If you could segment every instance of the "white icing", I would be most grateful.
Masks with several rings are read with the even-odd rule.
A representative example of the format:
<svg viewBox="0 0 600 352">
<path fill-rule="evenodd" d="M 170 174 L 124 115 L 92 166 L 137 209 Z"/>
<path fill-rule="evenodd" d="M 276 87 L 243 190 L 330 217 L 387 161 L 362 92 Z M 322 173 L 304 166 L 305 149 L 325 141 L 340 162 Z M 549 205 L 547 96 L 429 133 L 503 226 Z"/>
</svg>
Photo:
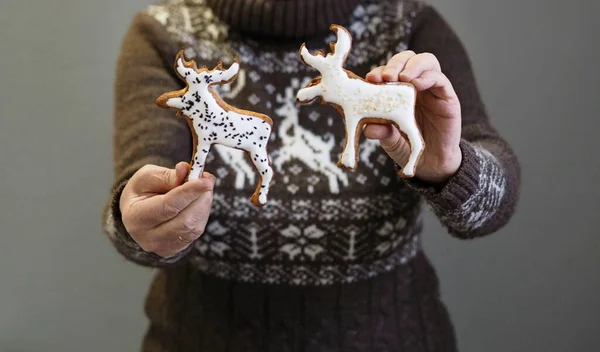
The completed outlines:
<svg viewBox="0 0 600 352">
<path fill-rule="evenodd" d="M 210 71 L 203 67 L 197 70 L 184 63 L 183 56 L 179 53 L 176 63 L 176 69 L 179 74 L 186 82 L 188 87 L 177 96 L 166 99 L 168 95 L 172 96 L 173 92 L 164 94 L 159 100 L 166 106 L 177 109 L 192 121 L 193 128 L 198 138 L 197 150 L 193 158 L 188 180 L 199 179 L 204 169 L 207 155 L 214 144 L 237 149 L 247 152 L 260 176 L 260 183 L 257 187 L 258 203 L 263 206 L 266 202 L 270 184 L 273 174 L 267 150 L 267 144 L 271 134 L 272 122 L 267 116 L 239 110 L 226 104 L 222 99 L 220 105 L 217 100 L 217 94 L 210 86 L 214 84 L 225 84 L 235 79 L 239 71 L 239 64 L 235 61 L 226 71 L 219 66 Z M 237 179 L 238 187 L 241 180 Z"/>
<path fill-rule="evenodd" d="M 222 85 L 214 87 L 216 92 L 217 91 L 222 98 L 232 99 L 236 98 L 245 86 L 246 84 L 246 73 L 244 69 L 240 69 L 237 77 L 234 84 L 226 85 Z"/>
<path fill-rule="evenodd" d="M 213 148 L 219 155 L 222 162 L 231 168 L 235 173 L 235 180 L 234 185 L 236 189 L 243 189 L 245 186 L 245 182 L 247 178 L 248 184 L 253 184 L 255 181 L 255 174 L 251 164 L 248 163 L 248 159 L 244 151 L 239 149 L 224 147 L 220 145 L 214 145 Z M 238 75 L 235 81 L 228 85 L 221 85 L 214 87 L 216 92 L 223 98 L 232 99 L 236 98 L 245 86 L 246 82 L 246 71 L 240 68 Z"/>
<path fill-rule="evenodd" d="M 337 40 L 334 52 L 327 55 L 312 55 L 303 44 L 300 53 L 305 63 L 319 71 L 321 75 L 320 80 L 317 84 L 301 89 L 297 94 L 297 100 L 302 103 L 308 103 L 320 96 L 327 103 L 338 105 L 343 110 L 347 139 L 340 160 L 340 164 L 351 169 L 356 169 L 356 155 L 358 147 L 357 138 L 357 129 L 360 121 L 366 118 L 376 118 L 394 122 L 407 137 L 411 147 L 409 159 L 402 171 L 408 177 L 414 176 L 417 162 L 425 146 L 416 122 L 414 107 L 416 96 L 416 90 L 410 85 L 393 83 L 387 84 L 373 84 L 357 78 L 351 78 L 343 67 L 345 59 L 351 48 L 352 40 L 348 31 L 340 26 L 332 26 L 332 30 L 337 34 Z"/>
</svg>

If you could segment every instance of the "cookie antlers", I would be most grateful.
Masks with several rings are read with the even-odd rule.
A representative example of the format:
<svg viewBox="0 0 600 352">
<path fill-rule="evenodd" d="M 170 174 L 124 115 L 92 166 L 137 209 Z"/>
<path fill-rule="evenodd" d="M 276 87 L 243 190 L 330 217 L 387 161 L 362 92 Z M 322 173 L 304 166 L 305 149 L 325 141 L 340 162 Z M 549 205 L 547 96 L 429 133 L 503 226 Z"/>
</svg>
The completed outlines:
<svg viewBox="0 0 600 352">
<path fill-rule="evenodd" d="M 300 49 L 300 57 L 303 63 L 319 71 L 321 76 L 314 79 L 304 88 L 297 93 L 297 102 L 304 104 L 309 103 L 317 98 L 321 98 L 322 102 L 333 105 L 340 113 L 345 121 L 346 141 L 338 166 L 350 169 L 355 169 L 358 161 L 358 143 L 364 124 L 394 124 L 410 143 L 411 151 L 408 162 L 398 174 L 404 177 L 413 177 L 419 159 L 425 147 L 424 141 L 418 128 L 415 117 L 416 91 L 415 87 L 408 83 L 397 82 L 393 83 L 372 83 L 343 68 L 352 44 L 351 34 L 344 27 L 337 25 L 333 25 L 329 28 L 336 33 L 337 42 L 330 44 L 331 52 L 325 55 L 322 50 L 312 55 L 303 43 Z"/>
</svg>

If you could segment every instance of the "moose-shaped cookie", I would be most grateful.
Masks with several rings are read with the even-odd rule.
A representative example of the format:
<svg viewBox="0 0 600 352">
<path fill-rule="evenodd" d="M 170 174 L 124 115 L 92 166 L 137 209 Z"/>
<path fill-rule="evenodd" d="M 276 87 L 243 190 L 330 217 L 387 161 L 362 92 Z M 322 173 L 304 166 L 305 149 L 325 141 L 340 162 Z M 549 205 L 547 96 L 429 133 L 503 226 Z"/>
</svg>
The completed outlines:
<svg viewBox="0 0 600 352">
<path fill-rule="evenodd" d="M 337 36 L 337 42 L 330 44 L 331 52 L 325 55 L 322 50 L 312 55 L 303 43 L 300 48 L 300 58 L 303 63 L 319 71 L 321 76 L 314 79 L 304 88 L 298 91 L 296 100 L 304 105 L 320 97 L 323 104 L 332 104 L 344 117 L 346 138 L 342 153 L 337 166 L 349 169 L 357 169 L 359 140 L 364 124 L 394 124 L 409 142 L 411 149 L 409 160 L 399 172 L 401 177 L 413 177 L 420 157 L 426 147 L 415 118 L 415 109 L 417 92 L 412 84 L 403 82 L 375 83 L 369 82 L 344 68 L 345 61 L 352 45 L 352 39 L 348 30 L 341 26 L 333 24 L 330 28 Z"/>
<path fill-rule="evenodd" d="M 255 206 L 262 206 L 266 203 L 273 172 L 267 149 L 267 145 L 271 134 L 273 122 L 269 116 L 255 112 L 238 109 L 226 103 L 215 91 L 211 86 L 217 84 L 226 84 L 235 80 L 239 72 L 239 64 L 236 59 L 228 69 L 223 69 L 221 61 L 213 70 L 208 70 L 205 65 L 199 69 L 194 61 L 186 61 L 182 50 L 176 57 L 174 68 L 179 77 L 187 84 L 183 90 L 164 93 L 157 100 L 157 105 L 163 108 L 177 108 L 177 116 L 184 116 L 192 132 L 193 138 L 193 158 L 187 180 L 197 179 L 201 176 L 205 167 L 206 158 L 213 144 L 239 149 L 246 152 L 259 174 L 258 184 L 250 200 Z"/>
</svg>

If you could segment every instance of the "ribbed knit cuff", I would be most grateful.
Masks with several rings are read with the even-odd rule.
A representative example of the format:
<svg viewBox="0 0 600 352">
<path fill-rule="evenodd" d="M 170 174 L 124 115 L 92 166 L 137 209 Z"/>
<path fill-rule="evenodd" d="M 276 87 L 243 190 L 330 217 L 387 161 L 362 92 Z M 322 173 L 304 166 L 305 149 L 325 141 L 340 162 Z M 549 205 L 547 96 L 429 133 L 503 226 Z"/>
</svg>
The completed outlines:
<svg viewBox="0 0 600 352">
<path fill-rule="evenodd" d="M 479 182 L 481 167 L 480 161 L 472 145 L 463 140 L 459 143 L 462 155 L 462 161 L 460 166 L 456 173 L 442 186 L 436 186 L 430 185 L 416 178 L 406 179 L 406 183 L 409 187 L 423 196 L 433 208 L 439 211 L 456 211 L 477 192 L 479 186 Z"/>
<path fill-rule="evenodd" d="M 463 239 L 479 237 L 488 233 L 497 226 L 498 216 L 503 210 L 501 206 L 506 198 L 507 178 L 506 170 L 496 156 L 486 149 L 463 140 L 460 144 L 463 159 L 458 171 L 446 184 L 438 188 L 423 183 L 416 180 L 406 180 L 408 186 L 423 196 L 440 221 L 452 235 Z"/>
<path fill-rule="evenodd" d="M 128 180 L 124 180 L 116 186 L 113 190 L 111 201 L 105 214 L 104 225 L 104 229 L 117 251 L 127 259 L 139 265 L 153 267 L 162 267 L 174 264 L 178 262 L 189 254 L 193 248 L 191 245 L 181 252 L 175 255 L 167 257 L 162 257 L 154 253 L 144 251 L 135 240 L 131 237 L 123 223 L 122 218 L 122 214 L 120 208 L 120 200 L 122 192 L 127 184 Z"/>
</svg>

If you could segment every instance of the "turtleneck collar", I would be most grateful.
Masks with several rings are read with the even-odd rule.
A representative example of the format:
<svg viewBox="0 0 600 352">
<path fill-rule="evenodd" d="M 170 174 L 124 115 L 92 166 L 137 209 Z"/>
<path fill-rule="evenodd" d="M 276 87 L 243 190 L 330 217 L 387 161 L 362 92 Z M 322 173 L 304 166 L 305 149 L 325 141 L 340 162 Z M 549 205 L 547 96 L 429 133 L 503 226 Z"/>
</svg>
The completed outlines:
<svg viewBox="0 0 600 352">
<path fill-rule="evenodd" d="M 293 38 L 305 38 L 326 33 L 331 24 L 346 25 L 354 10 L 361 0 L 207 0 L 207 2 L 217 16 L 235 30 L 249 34 L 268 37 Z"/>
</svg>

